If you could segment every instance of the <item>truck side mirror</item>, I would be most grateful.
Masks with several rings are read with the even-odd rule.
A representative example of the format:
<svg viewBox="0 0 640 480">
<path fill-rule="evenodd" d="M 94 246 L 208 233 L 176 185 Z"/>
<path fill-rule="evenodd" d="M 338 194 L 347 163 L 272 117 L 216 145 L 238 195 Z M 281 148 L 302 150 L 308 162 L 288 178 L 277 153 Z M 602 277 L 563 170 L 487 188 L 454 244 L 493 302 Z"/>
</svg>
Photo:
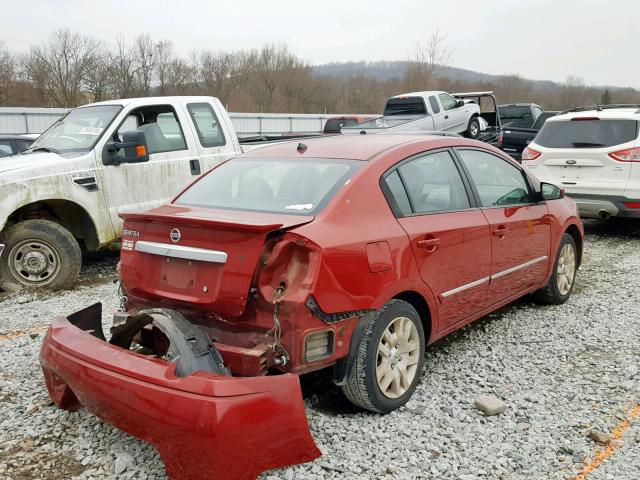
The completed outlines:
<svg viewBox="0 0 640 480">
<path fill-rule="evenodd" d="M 465 104 L 464 100 L 457 100 L 457 107 L 463 107 Z"/>
<path fill-rule="evenodd" d="M 555 200 L 563 198 L 565 195 L 564 189 L 552 184 L 544 182 L 540 182 L 540 195 L 543 200 Z"/>
<path fill-rule="evenodd" d="M 103 165 L 118 165 L 122 163 L 137 163 L 149 161 L 148 149 L 144 132 L 138 130 L 134 130 L 123 133 L 123 142 L 110 142 L 105 145 L 103 152 Z M 124 148 L 124 156 L 117 156 L 117 152 Z"/>
</svg>

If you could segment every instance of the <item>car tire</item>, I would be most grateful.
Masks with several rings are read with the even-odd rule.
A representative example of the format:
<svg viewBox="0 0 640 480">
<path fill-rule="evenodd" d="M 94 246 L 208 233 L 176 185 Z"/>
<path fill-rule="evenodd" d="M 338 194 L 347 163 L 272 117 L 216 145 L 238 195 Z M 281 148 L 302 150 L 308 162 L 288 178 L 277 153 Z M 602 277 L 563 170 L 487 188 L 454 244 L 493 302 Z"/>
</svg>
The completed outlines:
<svg viewBox="0 0 640 480">
<path fill-rule="evenodd" d="M 468 127 L 466 131 L 466 137 L 472 139 L 476 139 L 479 137 L 480 133 L 480 123 L 478 117 L 472 117 L 469 122 Z"/>
<path fill-rule="evenodd" d="M 364 409 L 380 413 L 387 413 L 404 405 L 410 398 L 419 382 L 424 364 L 425 341 L 422 323 L 419 315 L 413 306 L 404 301 L 393 299 L 379 310 L 362 319 L 366 322 L 363 334 L 355 351 L 347 377 L 342 389 L 346 397 L 354 404 Z M 396 334 L 402 331 L 401 336 Z"/>
<path fill-rule="evenodd" d="M 81 250 L 77 241 L 69 231 L 60 225 L 50 220 L 35 219 L 21 222 L 10 227 L 1 235 L 0 242 L 6 246 L 0 257 L 0 287 L 6 290 L 15 291 L 24 288 L 42 288 L 57 289 L 70 287 L 76 279 L 80 271 L 82 261 Z"/>
<path fill-rule="evenodd" d="M 571 235 L 565 233 L 562 237 L 558 248 L 552 273 L 548 282 L 544 287 L 534 293 L 534 298 L 541 303 L 546 304 L 558 305 L 563 303 L 570 297 L 575 281 L 575 277 L 577 270 L 577 250 L 575 241 Z"/>
</svg>

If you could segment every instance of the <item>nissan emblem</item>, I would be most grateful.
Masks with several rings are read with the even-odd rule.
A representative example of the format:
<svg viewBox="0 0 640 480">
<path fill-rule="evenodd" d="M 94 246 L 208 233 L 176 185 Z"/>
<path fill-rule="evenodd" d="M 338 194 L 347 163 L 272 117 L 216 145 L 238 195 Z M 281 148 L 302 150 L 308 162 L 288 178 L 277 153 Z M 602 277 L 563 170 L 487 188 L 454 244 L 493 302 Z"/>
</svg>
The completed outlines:
<svg viewBox="0 0 640 480">
<path fill-rule="evenodd" d="M 170 235 L 170 239 L 173 241 L 171 242 L 177 243 L 181 238 L 181 233 L 179 229 L 175 228 L 171 230 Z"/>
</svg>

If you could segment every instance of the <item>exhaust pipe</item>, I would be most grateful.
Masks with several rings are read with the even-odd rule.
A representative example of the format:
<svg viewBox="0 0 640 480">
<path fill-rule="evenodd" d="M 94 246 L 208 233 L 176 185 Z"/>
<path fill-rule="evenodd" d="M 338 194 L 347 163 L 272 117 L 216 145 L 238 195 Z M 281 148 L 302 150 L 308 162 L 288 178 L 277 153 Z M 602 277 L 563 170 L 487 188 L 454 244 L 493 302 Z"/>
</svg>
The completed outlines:
<svg viewBox="0 0 640 480">
<path fill-rule="evenodd" d="M 609 219 L 611 216 L 611 214 L 607 211 L 603 209 L 598 212 L 598 214 L 600 219 L 605 220 Z"/>
</svg>

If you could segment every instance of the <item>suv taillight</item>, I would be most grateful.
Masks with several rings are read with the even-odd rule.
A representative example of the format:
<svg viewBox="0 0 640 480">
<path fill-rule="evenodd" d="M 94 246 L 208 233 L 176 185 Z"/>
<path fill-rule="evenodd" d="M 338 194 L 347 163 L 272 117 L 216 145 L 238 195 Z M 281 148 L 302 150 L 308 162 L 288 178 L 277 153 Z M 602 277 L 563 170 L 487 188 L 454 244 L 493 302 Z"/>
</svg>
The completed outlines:
<svg viewBox="0 0 640 480">
<path fill-rule="evenodd" d="M 608 155 L 615 160 L 623 162 L 640 162 L 640 148 L 632 148 L 610 153 Z"/>
<path fill-rule="evenodd" d="M 534 160 L 540 157 L 541 153 L 529 147 L 526 147 L 522 153 L 521 159 L 524 161 L 529 161 Z"/>
</svg>

